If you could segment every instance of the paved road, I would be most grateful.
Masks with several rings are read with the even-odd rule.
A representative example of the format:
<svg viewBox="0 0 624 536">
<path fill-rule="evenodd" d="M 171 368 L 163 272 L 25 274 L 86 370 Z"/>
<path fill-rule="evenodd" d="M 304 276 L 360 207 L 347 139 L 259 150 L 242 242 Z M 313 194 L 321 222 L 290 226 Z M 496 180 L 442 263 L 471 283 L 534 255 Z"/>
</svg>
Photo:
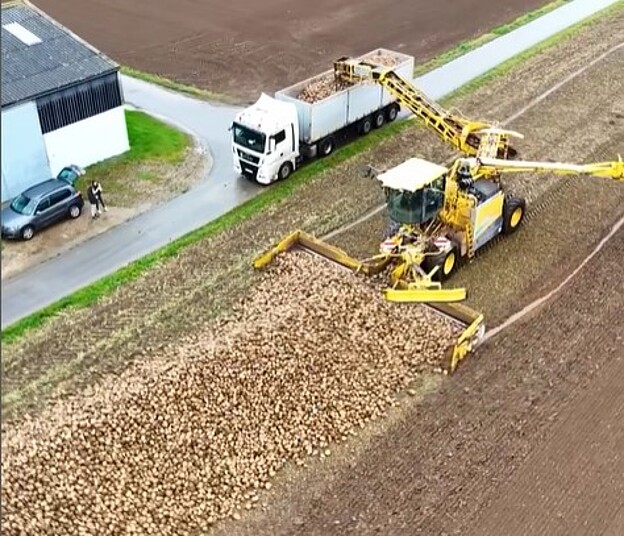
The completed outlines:
<svg viewBox="0 0 624 536">
<path fill-rule="evenodd" d="M 2 282 L 2 328 L 48 305 L 220 216 L 260 192 L 261 188 L 235 176 L 231 164 L 228 127 L 237 110 L 233 107 L 215 105 L 193 99 L 135 79 L 122 77 L 126 101 L 155 115 L 163 117 L 193 133 L 204 147 L 210 150 L 213 162 L 209 175 L 190 191 L 153 210 L 143 214 L 61 255 Z M 561 8 L 446 65 L 416 80 L 419 86 L 434 98 L 439 98 L 546 38 L 619 0 L 574 0 Z"/>
</svg>

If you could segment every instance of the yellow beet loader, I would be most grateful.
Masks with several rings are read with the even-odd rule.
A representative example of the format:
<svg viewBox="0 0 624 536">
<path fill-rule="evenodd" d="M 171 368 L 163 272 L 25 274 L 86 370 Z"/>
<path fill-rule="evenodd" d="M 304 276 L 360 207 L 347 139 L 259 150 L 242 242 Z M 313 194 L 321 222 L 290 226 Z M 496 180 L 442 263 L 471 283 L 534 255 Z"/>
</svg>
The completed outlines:
<svg viewBox="0 0 624 536">
<path fill-rule="evenodd" d="M 385 172 L 379 172 L 368 166 L 365 174 L 378 180 L 384 190 L 388 214 L 392 225 L 376 256 L 362 260 L 354 259 L 346 252 L 302 231 L 295 231 L 253 262 L 256 269 L 264 268 L 278 255 L 296 247 L 310 251 L 358 273 L 370 276 L 387 273 L 389 284 L 384 293 L 386 300 L 394 302 L 417 302 L 433 308 L 463 325 L 464 331 L 452 349 L 447 369 L 452 372 L 459 362 L 478 345 L 485 330 L 483 315 L 461 303 L 468 296 L 465 288 L 443 288 L 442 283 L 451 277 L 462 262 L 472 260 L 478 250 L 498 237 L 514 233 L 522 223 L 526 210 L 526 200 L 507 193 L 501 180 L 501 174 L 516 172 L 537 172 L 595 176 L 624 181 L 624 164 L 622 160 L 586 165 L 470 157 L 457 159 L 450 168 L 417 158 L 412 158 Z"/>
<path fill-rule="evenodd" d="M 381 66 L 363 59 L 343 57 L 334 62 L 334 75 L 336 79 L 352 82 L 370 81 L 379 84 L 428 128 L 437 134 L 441 140 L 468 156 L 483 158 L 494 157 L 504 159 L 516 157 L 517 152 L 510 144 L 511 138 L 523 138 L 523 135 L 513 131 L 500 128 L 497 123 L 467 119 L 458 110 L 446 110 L 438 103 L 432 100 L 409 80 L 404 78 L 392 68 Z"/>
</svg>

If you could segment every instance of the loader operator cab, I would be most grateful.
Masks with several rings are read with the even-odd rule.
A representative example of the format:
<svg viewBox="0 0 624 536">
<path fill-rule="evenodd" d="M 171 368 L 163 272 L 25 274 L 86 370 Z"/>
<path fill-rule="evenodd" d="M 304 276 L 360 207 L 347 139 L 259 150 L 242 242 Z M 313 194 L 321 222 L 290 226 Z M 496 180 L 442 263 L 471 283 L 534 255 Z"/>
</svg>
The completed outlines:
<svg viewBox="0 0 624 536">
<path fill-rule="evenodd" d="M 444 206 L 447 168 L 418 158 L 411 158 L 405 162 L 377 176 L 383 187 L 386 198 L 388 214 L 392 221 L 398 224 L 421 225 L 430 221 L 435 218 Z"/>
</svg>

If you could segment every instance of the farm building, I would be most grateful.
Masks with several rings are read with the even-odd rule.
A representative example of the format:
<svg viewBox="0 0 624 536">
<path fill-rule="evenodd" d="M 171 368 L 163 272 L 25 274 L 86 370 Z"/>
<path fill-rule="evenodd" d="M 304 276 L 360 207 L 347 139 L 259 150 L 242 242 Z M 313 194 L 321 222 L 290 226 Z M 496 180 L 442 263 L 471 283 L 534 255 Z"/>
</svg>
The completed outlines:
<svg viewBox="0 0 624 536">
<path fill-rule="evenodd" d="M 24 2 L 3 4 L 1 21 L 2 75 L 1 134 L 2 202 L 12 198 L 31 185 L 57 175 L 64 166 L 75 164 L 84 167 L 127 151 L 129 146 L 123 103 L 123 95 L 118 72 L 118 65 L 32 5 Z"/>
</svg>

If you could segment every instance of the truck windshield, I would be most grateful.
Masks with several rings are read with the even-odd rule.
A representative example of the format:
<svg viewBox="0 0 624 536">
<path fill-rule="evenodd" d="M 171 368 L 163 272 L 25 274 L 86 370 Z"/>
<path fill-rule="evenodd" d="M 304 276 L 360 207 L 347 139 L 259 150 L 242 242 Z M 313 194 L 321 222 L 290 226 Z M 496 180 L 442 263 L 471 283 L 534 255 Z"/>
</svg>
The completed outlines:
<svg viewBox="0 0 624 536">
<path fill-rule="evenodd" d="M 234 142 L 237 144 L 256 152 L 264 153 L 266 140 L 266 135 L 248 128 L 234 122 L 233 127 Z"/>
<path fill-rule="evenodd" d="M 399 190 L 386 189 L 387 206 L 390 218 L 397 223 L 418 225 L 428 221 L 436 216 L 444 204 L 444 192 L 433 187 L 429 187 L 415 192 L 411 192 Z"/>
</svg>

